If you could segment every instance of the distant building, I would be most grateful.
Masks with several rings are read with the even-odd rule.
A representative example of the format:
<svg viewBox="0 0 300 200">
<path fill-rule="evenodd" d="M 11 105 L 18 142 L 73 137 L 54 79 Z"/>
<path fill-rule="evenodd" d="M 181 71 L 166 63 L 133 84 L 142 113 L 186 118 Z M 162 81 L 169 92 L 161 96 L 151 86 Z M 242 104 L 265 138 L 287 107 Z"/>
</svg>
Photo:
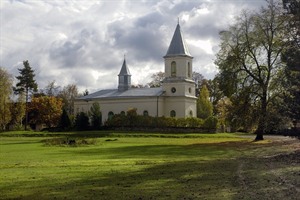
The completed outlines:
<svg viewBox="0 0 300 200">
<path fill-rule="evenodd" d="M 164 57 L 165 69 L 165 78 L 160 88 L 131 88 L 131 75 L 125 59 L 124 60 L 118 77 L 119 77 L 118 89 L 111 89 L 101 90 L 83 97 L 76 99 L 75 104 L 75 112 L 89 112 L 91 105 L 95 102 L 99 102 L 101 109 L 103 122 L 110 118 L 115 114 L 125 114 L 128 109 L 136 107 L 138 115 L 161 116 L 182 118 L 191 117 L 196 117 L 196 106 L 195 83 L 192 79 L 193 65 L 193 59 L 184 40 L 179 24 L 177 24 L 173 37 L 167 52 Z"/>
</svg>

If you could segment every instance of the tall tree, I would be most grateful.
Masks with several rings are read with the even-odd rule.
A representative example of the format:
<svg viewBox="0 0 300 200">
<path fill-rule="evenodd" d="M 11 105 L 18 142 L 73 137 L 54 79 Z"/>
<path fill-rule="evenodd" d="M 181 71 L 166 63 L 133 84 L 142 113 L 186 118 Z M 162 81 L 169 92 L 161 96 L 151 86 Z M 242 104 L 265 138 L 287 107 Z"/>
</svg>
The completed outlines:
<svg viewBox="0 0 300 200">
<path fill-rule="evenodd" d="M 91 118 L 91 125 L 92 125 L 94 129 L 99 129 L 101 125 L 102 116 L 100 108 L 100 104 L 98 102 L 94 102 L 91 107 L 89 113 L 89 114 Z"/>
<path fill-rule="evenodd" d="M 28 60 L 24 61 L 23 62 L 24 68 L 20 69 L 18 69 L 20 74 L 21 75 L 16 77 L 18 80 L 19 81 L 14 89 L 17 94 L 24 93 L 25 93 L 25 99 L 26 103 L 25 108 L 25 130 L 27 130 L 28 116 L 28 107 L 29 93 L 32 92 L 37 92 L 37 88 L 38 86 L 34 78 L 35 77 L 34 70 L 32 70 L 28 61 Z"/>
<path fill-rule="evenodd" d="M 232 103 L 228 97 L 223 97 L 225 98 L 220 99 L 217 104 L 216 107 L 216 113 L 218 118 L 218 122 L 219 122 L 221 126 L 222 132 L 225 132 L 227 127 L 230 125 L 230 120 L 229 115 L 230 117 L 230 111 L 232 107 Z"/>
<path fill-rule="evenodd" d="M 198 89 L 202 87 L 201 86 L 203 85 L 203 83 L 205 80 L 204 76 L 198 72 L 193 71 L 192 75 L 192 79 L 193 79 L 196 85 L 197 90 Z"/>
<path fill-rule="evenodd" d="M 70 116 L 73 116 L 74 114 L 74 102 L 77 97 L 79 97 L 78 89 L 76 85 L 74 84 L 70 84 L 66 86 L 65 86 L 62 91 L 58 94 L 58 98 L 59 97 L 63 99 L 63 109 L 65 109 Z"/>
<path fill-rule="evenodd" d="M 156 87 L 160 87 L 162 85 L 162 81 L 163 81 L 165 77 L 165 73 L 160 71 L 161 72 L 158 72 L 154 74 L 153 73 L 151 77 L 152 81 L 147 84 L 152 88 Z"/>
<path fill-rule="evenodd" d="M 259 105 L 258 126 L 256 130 L 256 140 L 263 140 L 263 136 L 266 131 L 268 115 L 268 105 L 272 100 L 271 96 L 278 95 L 276 90 L 271 86 L 279 73 L 284 69 L 280 57 L 286 46 L 286 36 L 288 32 L 286 25 L 287 16 L 280 15 L 282 12 L 281 7 L 270 1 L 267 8 L 262 8 L 259 13 L 252 13 L 245 11 L 237 18 L 236 23 L 227 30 L 220 33 L 221 37 L 221 48 L 217 56 L 216 64 L 220 70 L 221 87 L 226 95 L 230 97 L 231 95 L 244 93 L 250 95 L 250 99 L 254 104 Z"/>
<path fill-rule="evenodd" d="M 290 44 L 288 48 L 284 53 L 282 59 L 286 64 L 286 68 L 285 73 L 287 77 L 286 82 L 286 89 L 284 93 L 284 105 L 286 105 L 285 111 L 287 112 L 288 116 L 292 118 L 296 122 L 300 120 L 300 0 L 283 0 L 284 7 L 286 11 L 285 15 L 286 14 L 291 16 L 291 20 L 289 22 L 288 26 L 290 34 L 289 40 Z"/>
<path fill-rule="evenodd" d="M 25 114 L 25 97 L 23 93 L 22 93 L 18 95 L 18 97 L 17 101 L 12 104 L 11 107 L 12 119 L 11 123 L 14 127 L 15 129 L 20 130 L 23 128 L 23 121 Z"/>
<path fill-rule="evenodd" d="M 7 124 L 10 122 L 11 118 L 10 106 L 11 102 L 10 96 L 12 92 L 12 77 L 4 68 L 0 68 L 0 111 L 0 130 L 5 130 Z"/>
<path fill-rule="evenodd" d="M 198 118 L 205 119 L 211 116 L 212 116 L 213 112 L 213 108 L 212 104 L 209 99 L 209 92 L 206 86 L 207 85 L 203 85 L 200 91 L 199 98 L 198 96 L 197 103 L 197 116 Z"/>
<path fill-rule="evenodd" d="M 59 126 L 64 130 L 69 130 L 71 128 L 72 124 L 71 120 L 70 119 L 68 114 L 64 108 L 61 116 L 60 119 L 60 121 Z"/>
<path fill-rule="evenodd" d="M 41 92 L 48 96 L 57 96 L 59 94 L 60 86 L 57 86 L 55 82 L 56 81 L 52 81 L 48 83 L 48 84 Z"/>
</svg>

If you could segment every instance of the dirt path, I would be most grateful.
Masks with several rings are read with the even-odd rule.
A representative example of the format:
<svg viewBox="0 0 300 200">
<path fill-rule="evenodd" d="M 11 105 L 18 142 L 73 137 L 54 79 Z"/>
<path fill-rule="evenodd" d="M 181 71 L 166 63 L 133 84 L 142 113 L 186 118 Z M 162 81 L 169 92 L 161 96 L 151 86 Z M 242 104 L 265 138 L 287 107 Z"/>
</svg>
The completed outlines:
<svg viewBox="0 0 300 200">
<path fill-rule="evenodd" d="M 234 199 L 300 199 L 300 141 L 297 139 L 281 136 L 267 136 L 264 138 L 273 142 L 258 148 L 255 152 L 262 154 L 251 157 L 245 156 L 237 159 L 238 164 L 235 177 L 240 189 Z"/>
</svg>

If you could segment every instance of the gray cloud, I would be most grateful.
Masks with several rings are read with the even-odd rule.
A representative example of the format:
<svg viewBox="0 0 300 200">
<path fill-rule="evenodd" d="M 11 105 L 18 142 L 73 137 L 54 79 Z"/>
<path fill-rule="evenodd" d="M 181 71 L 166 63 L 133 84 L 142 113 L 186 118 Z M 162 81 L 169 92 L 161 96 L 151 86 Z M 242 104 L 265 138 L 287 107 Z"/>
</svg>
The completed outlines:
<svg viewBox="0 0 300 200">
<path fill-rule="evenodd" d="M 208 78 L 213 78 L 216 70 L 213 64 L 214 55 L 202 48 L 198 42 L 205 41 L 209 42 L 212 53 L 218 52 L 218 32 L 227 27 L 235 15 L 243 8 L 257 9 L 264 4 L 264 0 L 245 1 L 222 0 L 191 0 L 133 1 L 37 1 L 33 0 L 19 1 L 7 0 L 0 3 L 0 10 L 2 21 L 0 32 L 1 45 L 0 60 L 0 65 L 6 68 L 15 76 L 19 74 L 17 68 L 22 68 L 22 60 L 28 60 L 36 73 L 36 78 L 40 89 L 53 80 L 62 86 L 73 83 L 77 84 L 81 90 L 88 89 L 92 92 L 96 89 L 113 88 L 117 86 L 117 77 L 125 54 L 132 76 L 133 82 L 145 84 L 149 81 L 150 73 L 163 70 L 163 59 L 174 32 L 178 16 L 186 40 L 194 57 L 194 68 Z"/>
</svg>

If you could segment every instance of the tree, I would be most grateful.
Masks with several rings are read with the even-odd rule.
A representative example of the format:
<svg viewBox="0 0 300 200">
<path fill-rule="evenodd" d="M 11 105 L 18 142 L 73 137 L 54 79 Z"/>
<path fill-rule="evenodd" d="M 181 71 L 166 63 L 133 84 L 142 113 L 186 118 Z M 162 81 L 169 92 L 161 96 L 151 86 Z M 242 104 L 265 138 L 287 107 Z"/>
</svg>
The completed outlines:
<svg viewBox="0 0 300 200">
<path fill-rule="evenodd" d="M 288 27 L 290 31 L 291 35 L 289 39 L 290 43 L 289 48 L 283 53 L 282 59 L 286 64 L 285 74 L 287 78 L 285 84 L 286 89 L 284 93 L 284 105 L 286 105 L 285 110 L 288 116 L 292 118 L 296 123 L 300 118 L 300 1 L 294 0 L 283 0 L 284 7 L 291 19 Z"/>
<path fill-rule="evenodd" d="M 77 130 L 87 130 L 89 126 L 89 118 L 87 114 L 83 112 L 81 112 L 77 114 L 75 120 L 75 126 Z"/>
<path fill-rule="evenodd" d="M 74 115 L 74 102 L 77 97 L 79 97 L 78 89 L 76 85 L 74 84 L 70 84 L 66 86 L 65 86 L 62 91 L 58 94 L 58 97 L 62 98 L 63 102 L 63 109 L 65 109 L 70 116 Z"/>
<path fill-rule="evenodd" d="M 12 77 L 4 68 L 0 68 L 0 111 L 0 130 L 5 130 L 7 124 L 10 122 L 11 118 L 10 105 L 11 103 L 10 96 L 12 92 Z"/>
<path fill-rule="evenodd" d="M 192 78 L 196 84 L 196 88 L 199 89 L 203 84 L 203 82 L 205 79 L 203 75 L 199 73 L 194 71 L 192 74 Z"/>
<path fill-rule="evenodd" d="M 61 116 L 59 125 L 63 130 L 67 130 L 71 128 L 72 124 L 68 114 L 64 108 Z"/>
<path fill-rule="evenodd" d="M 17 101 L 11 104 L 11 109 L 12 117 L 11 124 L 15 126 L 14 128 L 20 130 L 22 129 L 24 116 L 25 116 L 25 97 L 23 93 L 20 93 L 18 96 L 18 97 Z"/>
<path fill-rule="evenodd" d="M 46 85 L 45 89 L 41 90 L 41 94 L 42 93 L 48 96 L 57 96 L 59 93 L 60 86 L 57 86 L 55 82 L 56 81 L 51 81 L 53 82 L 49 82 L 47 86 Z"/>
<path fill-rule="evenodd" d="M 216 107 L 218 120 L 220 124 L 223 133 L 224 132 L 225 132 L 226 127 L 230 126 L 230 110 L 232 110 L 232 103 L 228 97 L 223 97 L 225 98 L 220 99 L 217 104 Z"/>
<path fill-rule="evenodd" d="M 162 85 L 162 81 L 163 81 L 165 77 L 165 73 L 160 71 L 161 72 L 158 72 L 154 74 L 152 74 L 151 79 L 152 77 L 152 81 L 147 84 L 152 88 L 156 87 L 160 87 Z"/>
<path fill-rule="evenodd" d="M 284 69 L 280 57 L 286 46 L 286 36 L 288 32 L 286 28 L 286 24 L 287 16 L 283 16 L 280 7 L 276 5 L 271 1 L 266 8 L 261 9 L 260 13 L 251 13 L 246 11 L 241 14 L 234 25 L 233 25 L 226 31 L 221 31 L 221 48 L 217 56 L 216 64 L 219 68 L 220 72 L 220 86 L 223 90 L 224 94 L 229 97 L 241 94 L 249 95 L 250 104 L 258 105 L 259 110 L 258 119 L 258 125 L 256 131 L 256 140 L 263 140 L 263 136 L 266 131 L 268 115 L 268 107 L 273 97 L 279 94 L 273 86 L 277 76 Z M 277 82 L 278 87 L 280 83 Z"/>
<path fill-rule="evenodd" d="M 89 114 L 91 117 L 91 123 L 94 129 L 99 129 L 101 126 L 102 116 L 99 103 L 98 102 L 94 102 L 91 107 L 89 113 Z"/>
<path fill-rule="evenodd" d="M 28 116 L 28 107 L 29 93 L 32 92 L 36 92 L 38 87 L 36 81 L 35 83 L 34 76 L 35 78 L 34 70 L 32 70 L 28 61 L 28 60 L 24 61 L 23 62 L 24 68 L 22 69 L 18 69 L 20 74 L 21 75 L 16 77 L 18 80 L 19 81 L 14 89 L 14 90 L 17 94 L 24 93 L 25 93 L 25 116 L 25 130 L 27 130 Z"/>
<path fill-rule="evenodd" d="M 89 92 L 87 88 L 83 93 L 83 96 L 85 96 L 89 95 Z"/>
<path fill-rule="evenodd" d="M 62 112 L 62 99 L 60 98 L 55 97 L 51 96 L 42 96 L 40 97 L 36 97 L 32 98 L 30 106 L 30 112 L 32 113 L 31 118 L 31 122 L 35 123 L 39 123 L 41 124 L 45 123 L 49 128 L 58 126 Z"/>
<path fill-rule="evenodd" d="M 212 102 L 213 106 L 213 113 L 216 114 L 217 114 L 217 105 L 220 99 L 224 98 L 223 92 L 220 89 L 219 82 L 219 78 L 217 74 L 214 78 L 215 79 L 209 80 L 207 82 L 207 88 L 209 92 L 210 96 L 210 101 Z"/>
<path fill-rule="evenodd" d="M 212 116 L 213 112 L 213 108 L 212 104 L 209 100 L 209 92 L 206 86 L 207 85 L 203 85 L 200 91 L 199 98 L 198 96 L 197 103 L 197 117 L 203 119 L 205 119 L 211 116 Z"/>
</svg>

